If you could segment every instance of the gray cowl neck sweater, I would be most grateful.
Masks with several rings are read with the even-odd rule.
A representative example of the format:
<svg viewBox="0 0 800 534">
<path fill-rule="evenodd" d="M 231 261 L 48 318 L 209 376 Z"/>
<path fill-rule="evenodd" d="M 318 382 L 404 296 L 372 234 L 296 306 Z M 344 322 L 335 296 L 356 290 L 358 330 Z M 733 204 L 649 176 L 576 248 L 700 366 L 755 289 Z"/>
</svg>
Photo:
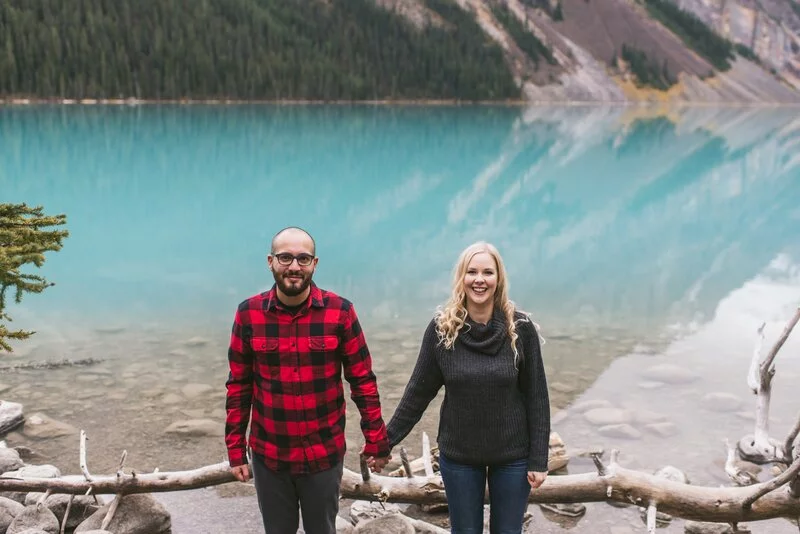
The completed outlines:
<svg viewBox="0 0 800 534">
<path fill-rule="evenodd" d="M 547 471 L 550 420 L 549 399 L 538 335 L 533 324 L 521 313 L 516 314 L 519 358 L 516 367 L 504 315 L 497 309 L 487 325 L 468 320 L 459 334 L 452 350 L 448 350 L 440 343 L 435 330 L 435 320 L 431 321 L 426 330 L 416 365 L 402 398 L 387 427 L 390 443 L 393 448 L 404 439 L 416 424 L 441 387 L 445 386 L 445 396 L 441 406 L 438 437 L 440 452 L 453 461 L 474 465 L 496 465 L 527 458 L 528 471 Z"/>
</svg>

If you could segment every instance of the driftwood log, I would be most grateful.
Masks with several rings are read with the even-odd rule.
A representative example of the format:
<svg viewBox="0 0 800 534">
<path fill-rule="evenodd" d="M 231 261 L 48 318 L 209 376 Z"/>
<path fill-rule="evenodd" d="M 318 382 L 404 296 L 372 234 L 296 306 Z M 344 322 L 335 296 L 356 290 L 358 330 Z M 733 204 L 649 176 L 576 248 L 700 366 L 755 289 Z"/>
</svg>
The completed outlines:
<svg viewBox="0 0 800 534">
<path fill-rule="evenodd" d="M 775 371 L 774 362 L 779 350 L 785 343 L 794 327 L 800 319 L 800 307 L 798 307 L 794 315 L 784 329 L 781 335 L 765 358 L 761 361 L 761 345 L 763 338 L 763 323 L 758 330 L 759 339 L 755 348 L 747 378 L 748 386 L 757 399 L 755 428 L 753 434 L 744 436 L 739 442 L 738 446 L 740 454 L 744 459 L 757 463 L 763 464 L 777 461 L 785 463 L 791 463 L 791 448 L 794 441 L 783 443 L 769 437 L 769 410 L 771 398 L 771 384 Z M 793 431 L 796 439 L 797 432 Z"/>
<path fill-rule="evenodd" d="M 602 472 L 548 477 L 544 484 L 530 494 L 529 503 L 578 503 L 611 501 L 645 507 L 656 502 L 659 511 L 686 519 L 716 522 L 738 522 L 800 516 L 800 498 L 792 496 L 786 484 L 772 489 L 770 481 L 745 487 L 706 487 L 689 485 L 619 466 L 613 456 L 611 463 L 600 468 Z M 70 494 L 132 494 L 186 490 L 217 485 L 236 481 L 225 462 L 187 471 L 93 476 L 91 482 L 82 476 L 65 476 L 58 478 L 0 478 L 0 491 L 65 493 Z M 361 474 L 345 468 L 341 486 L 342 498 L 399 503 L 446 503 L 446 498 L 440 476 L 391 477 L 373 474 L 365 482 Z M 753 497 L 758 497 L 748 506 Z"/>
</svg>

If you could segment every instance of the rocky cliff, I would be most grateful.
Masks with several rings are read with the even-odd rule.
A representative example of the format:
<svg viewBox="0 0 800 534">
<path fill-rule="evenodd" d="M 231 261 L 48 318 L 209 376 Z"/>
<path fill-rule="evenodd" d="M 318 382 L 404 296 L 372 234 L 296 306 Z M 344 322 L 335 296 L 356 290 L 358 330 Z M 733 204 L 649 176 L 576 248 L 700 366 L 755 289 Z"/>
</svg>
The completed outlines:
<svg viewBox="0 0 800 534">
<path fill-rule="evenodd" d="M 525 97 L 532 101 L 633 102 L 782 104 L 800 102 L 800 5 L 793 0 L 455 0 L 460 7 L 473 15 L 488 38 L 500 45 L 510 68 Z M 682 29 L 653 15 L 652 3 L 669 2 L 703 22 L 723 43 L 732 50 L 724 59 L 711 57 L 703 47 L 703 39 L 692 41 Z M 382 6 L 406 17 L 418 26 L 448 24 L 423 0 L 375 0 Z M 536 57 L 536 41 L 549 50 L 553 60 L 543 61 Z M 520 34 L 520 27 L 535 38 Z"/>
</svg>

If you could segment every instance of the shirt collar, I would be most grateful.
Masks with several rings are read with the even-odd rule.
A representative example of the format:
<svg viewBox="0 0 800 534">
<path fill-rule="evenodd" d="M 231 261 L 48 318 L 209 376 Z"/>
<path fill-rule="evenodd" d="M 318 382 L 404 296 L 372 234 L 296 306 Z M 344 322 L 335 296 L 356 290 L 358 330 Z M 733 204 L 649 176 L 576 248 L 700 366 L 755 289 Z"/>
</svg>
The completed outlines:
<svg viewBox="0 0 800 534">
<path fill-rule="evenodd" d="M 324 307 L 322 291 L 312 280 L 310 287 L 310 307 L 321 308 Z M 268 311 L 273 311 L 280 302 L 277 295 L 277 285 L 273 284 L 272 288 L 264 294 L 265 309 Z"/>
</svg>

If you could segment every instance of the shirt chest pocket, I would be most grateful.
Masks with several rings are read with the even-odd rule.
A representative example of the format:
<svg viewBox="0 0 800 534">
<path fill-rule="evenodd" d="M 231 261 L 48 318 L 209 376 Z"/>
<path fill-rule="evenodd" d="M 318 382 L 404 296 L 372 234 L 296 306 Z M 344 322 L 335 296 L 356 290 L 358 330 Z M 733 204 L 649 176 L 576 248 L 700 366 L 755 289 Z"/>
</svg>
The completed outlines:
<svg viewBox="0 0 800 534">
<path fill-rule="evenodd" d="M 274 337 L 253 337 L 251 340 L 251 347 L 254 352 L 276 352 L 279 347 L 279 339 Z"/>
<path fill-rule="evenodd" d="M 280 372 L 281 359 L 279 349 L 279 338 L 275 337 L 252 337 L 250 345 L 254 355 L 254 364 L 256 372 L 263 376 L 277 376 Z"/>
<path fill-rule="evenodd" d="M 323 351 L 326 352 L 335 352 L 339 345 L 339 340 L 337 336 L 333 335 L 326 335 L 322 336 L 311 336 L 309 339 L 309 350 L 313 352 Z"/>
<path fill-rule="evenodd" d="M 310 365 L 322 371 L 324 375 L 334 374 L 338 368 L 338 356 L 339 340 L 338 336 L 332 335 L 325 335 L 321 336 L 309 336 L 309 350 L 308 355 Z"/>
</svg>

